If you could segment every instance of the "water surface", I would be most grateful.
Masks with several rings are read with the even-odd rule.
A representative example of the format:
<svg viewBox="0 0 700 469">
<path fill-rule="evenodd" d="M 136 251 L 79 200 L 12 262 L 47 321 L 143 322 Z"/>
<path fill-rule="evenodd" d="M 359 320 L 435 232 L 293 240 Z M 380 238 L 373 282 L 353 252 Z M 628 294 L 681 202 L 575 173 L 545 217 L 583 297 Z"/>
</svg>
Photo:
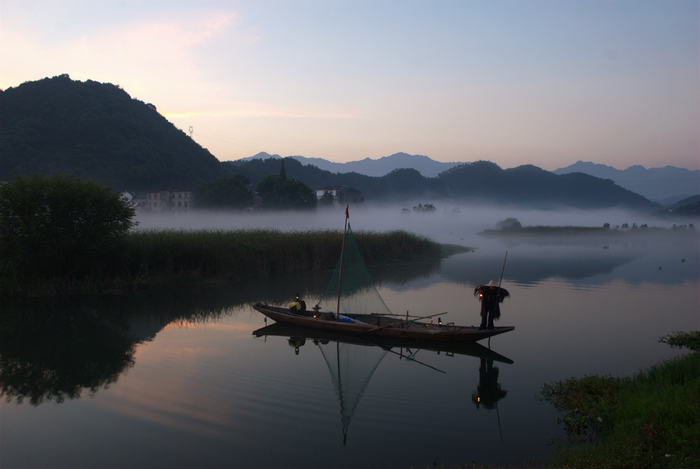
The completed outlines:
<svg viewBox="0 0 700 469">
<path fill-rule="evenodd" d="M 304 275 L 218 287 L 193 287 L 101 298 L 88 297 L 7 303 L 2 307 L 0 464 L 3 468 L 298 467 L 424 467 L 435 464 L 533 465 L 550 457 L 553 439 L 564 437 L 553 407 L 536 399 L 544 383 L 587 374 L 631 375 L 658 361 L 683 353 L 657 342 L 662 334 L 699 328 L 699 278 L 697 241 L 656 245 L 549 245 L 487 243 L 475 252 L 457 255 L 438 263 L 371 270 L 386 304 L 397 314 L 441 314 L 442 321 L 478 325 L 478 304 L 472 293 L 475 285 L 499 278 L 506 250 L 508 255 L 503 284 L 512 294 L 503 305 L 501 325 L 514 325 L 516 330 L 480 343 L 503 359 L 491 361 L 474 353 L 470 355 L 359 346 L 341 352 L 339 343 L 272 335 L 257 337 L 252 333 L 266 326 L 264 318 L 249 306 L 258 301 L 284 305 L 299 291 L 311 305 L 324 290 L 329 275 Z"/>
</svg>

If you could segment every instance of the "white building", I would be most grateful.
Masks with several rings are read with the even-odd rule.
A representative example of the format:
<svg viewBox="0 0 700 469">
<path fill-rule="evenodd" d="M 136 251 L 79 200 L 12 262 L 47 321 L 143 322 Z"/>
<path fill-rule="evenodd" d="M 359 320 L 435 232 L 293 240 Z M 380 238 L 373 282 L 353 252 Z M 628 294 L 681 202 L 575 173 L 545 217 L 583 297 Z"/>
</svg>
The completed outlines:
<svg viewBox="0 0 700 469">
<path fill-rule="evenodd" d="M 194 191 L 171 190 L 172 191 L 152 191 L 147 193 L 146 200 L 146 210 L 155 213 L 187 213 L 193 207 L 194 199 Z"/>
</svg>

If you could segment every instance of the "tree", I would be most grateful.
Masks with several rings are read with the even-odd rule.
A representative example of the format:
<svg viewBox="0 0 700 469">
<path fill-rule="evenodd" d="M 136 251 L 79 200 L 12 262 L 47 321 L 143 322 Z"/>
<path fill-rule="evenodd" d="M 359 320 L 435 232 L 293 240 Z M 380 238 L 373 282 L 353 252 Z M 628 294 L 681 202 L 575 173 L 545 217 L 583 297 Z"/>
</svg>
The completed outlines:
<svg viewBox="0 0 700 469">
<path fill-rule="evenodd" d="M 321 207 L 331 207 L 333 206 L 334 198 L 332 194 L 330 192 L 326 191 L 322 197 L 318 200 L 318 206 Z"/>
<path fill-rule="evenodd" d="M 135 209 L 108 186 L 103 186 L 94 181 L 84 181 L 73 176 L 55 175 L 46 178 L 36 174 L 29 177 L 18 176 L 12 181 L 0 187 L 0 257 L 3 261 L 2 269 L 6 274 L 10 270 L 20 277 L 84 276 L 100 268 L 100 261 L 107 250 L 112 246 L 111 242 L 127 234 L 134 225 Z"/>
<path fill-rule="evenodd" d="M 251 206 L 253 201 L 253 195 L 248 189 L 249 179 L 243 175 L 236 175 L 231 178 L 220 178 L 203 184 L 196 189 L 196 203 L 199 208 L 242 209 Z"/>
<path fill-rule="evenodd" d="M 281 164 L 280 177 L 284 180 L 288 179 L 287 178 L 284 159 L 281 160 Z"/>
<path fill-rule="evenodd" d="M 517 219 L 513 218 L 507 218 L 507 219 L 500 221 L 496 224 L 496 229 L 502 231 L 514 231 L 522 229 L 522 225 Z"/>
<path fill-rule="evenodd" d="M 260 194 L 263 198 L 263 206 L 269 209 L 315 209 L 317 204 L 317 199 L 314 191 L 302 182 L 291 179 L 286 179 L 279 175 L 268 175 L 259 182 L 256 187 L 256 192 Z"/>
</svg>

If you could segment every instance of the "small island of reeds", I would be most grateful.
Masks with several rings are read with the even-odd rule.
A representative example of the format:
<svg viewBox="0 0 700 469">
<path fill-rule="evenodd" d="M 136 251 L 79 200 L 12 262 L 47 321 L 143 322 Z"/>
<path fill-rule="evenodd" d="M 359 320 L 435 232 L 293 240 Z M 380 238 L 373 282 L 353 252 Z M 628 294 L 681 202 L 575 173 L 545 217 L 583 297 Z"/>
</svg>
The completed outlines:
<svg viewBox="0 0 700 469">
<path fill-rule="evenodd" d="M 133 231 L 94 254 L 88 265 L 81 265 L 79 271 L 66 264 L 64 271 L 47 276 L 39 266 L 31 270 L 20 270 L 21 266 L 4 264 L 0 268 L 0 291 L 3 296 L 38 296 L 71 293 L 93 293 L 122 291 L 159 286 L 198 283 L 222 283 L 254 278 L 268 278 L 296 272 L 310 272 L 331 271 L 338 261 L 342 242 L 342 232 L 331 230 L 318 230 L 302 232 L 288 232 L 266 229 L 248 230 L 159 230 Z M 388 265 L 415 262 L 437 262 L 443 257 L 459 252 L 468 252 L 470 248 L 440 244 L 426 237 L 400 230 L 386 232 L 356 232 L 355 236 L 360 252 L 367 265 Z"/>
<path fill-rule="evenodd" d="M 630 243 L 652 243 L 672 239 L 677 241 L 686 239 L 693 240 L 697 239 L 697 231 L 694 224 L 674 225 L 670 228 L 651 227 L 646 224 L 641 225 L 624 223 L 620 225 L 613 225 L 606 223 L 598 227 L 576 226 L 548 226 L 544 225 L 530 226 L 522 226 L 518 219 L 508 218 L 497 223 L 495 229 L 487 229 L 477 234 L 484 237 L 496 239 L 526 241 L 537 244 L 599 244 Z"/>
</svg>

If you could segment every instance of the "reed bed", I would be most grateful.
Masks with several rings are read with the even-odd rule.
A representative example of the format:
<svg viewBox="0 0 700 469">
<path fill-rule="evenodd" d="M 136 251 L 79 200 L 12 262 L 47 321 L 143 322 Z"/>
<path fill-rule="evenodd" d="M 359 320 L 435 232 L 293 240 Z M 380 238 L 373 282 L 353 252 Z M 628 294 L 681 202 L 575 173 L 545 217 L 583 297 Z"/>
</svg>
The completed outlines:
<svg viewBox="0 0 700 469">
<path fill-rule="evenodd" d="M 0 267 L 0 292 L 4 295 L 24 294 L 30 296 L 72 292 L 80 293 L 121 290 L 153 285 L 163 285 L 196 282 L 210 282 L 235 281 L 252 278 L 267 278 L 295 272 L 331 271 L 335 266 L 341 250 L 342 232 L 330 230 L 320 230 L 301 232 L 285 232 L 267 229 L 225 231 L 221 230 L 152 230 L 131 232 L 104 251 L 94 254 L 89 270 L 78 275 L 67 265 L 64 276 L 54 275 L 48 278 L 38 271 L 18 276 L 10 266 Z M 440 259 L 440 245 L 428 238 L 402 231 L 392 231 L 387 233 L 359 232 L 354 235 L 361 253 L 368 264 L 384 265 L 393 263 Z"/>
</svg>

